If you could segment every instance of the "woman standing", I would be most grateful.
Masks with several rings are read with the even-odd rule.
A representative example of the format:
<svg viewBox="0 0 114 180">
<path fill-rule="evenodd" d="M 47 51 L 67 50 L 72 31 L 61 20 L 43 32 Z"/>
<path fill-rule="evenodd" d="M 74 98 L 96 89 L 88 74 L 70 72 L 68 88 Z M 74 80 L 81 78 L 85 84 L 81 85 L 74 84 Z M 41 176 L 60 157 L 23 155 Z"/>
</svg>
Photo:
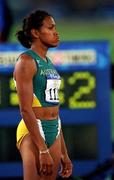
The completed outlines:
<svg viewBox="0 0 114 180">
<path fill-rule="evenodd" d="M 17 33 L 17 37 L 20 42 L 24 47 L 29 49 L 20 55 L 16 63 L 14 71 L 14 78 L 16 82 L 17 94 L 18 92 L 20 111 L 23 119 L 21 121 L 18 126 L 17 131 L 17 146 L 20 152 L 23 162 L 24 180 L 56 180 L 59 165 L 61 162 L 61 171 L 60 175 L 63 177 L 69 177 L 72 172 L 72 164 L 69 158 L 62 133 L 60 120 L 59 115 L 59 104 L 58 91 L 60 87 L 60 77 L 58 73 L 52 63 L 50 59 L 46 56 L 47 52 L 50 47 L 56 47 L 59 42 L 59 38 L 58 34 L 56 30 L 56 25 L 54 20 L 51 15 L 44 11 L 40 10 L 35 10 L 37 11 L 31 13 L 28 17 L 24 18 L 23 23 L 22 30 Z"/>
</svg>

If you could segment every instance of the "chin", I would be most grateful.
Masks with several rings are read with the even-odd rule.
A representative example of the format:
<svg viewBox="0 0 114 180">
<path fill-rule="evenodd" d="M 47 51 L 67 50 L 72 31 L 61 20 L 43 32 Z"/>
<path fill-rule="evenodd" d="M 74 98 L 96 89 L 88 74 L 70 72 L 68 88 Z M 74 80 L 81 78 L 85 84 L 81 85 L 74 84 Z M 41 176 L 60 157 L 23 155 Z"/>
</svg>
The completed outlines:
<svg viewBox="0 0 114 180">
<path fill-rule="evenodd" d="M 59 44 L 59 42 L 55 42 L 57 43 L 50 44 L 50 47 L 57 47 Z"/>
<path fill-rule="evenodd" d="M 49 47 L 53 48 L 58 46 L 58 44 L 56 45 L 52 45 Z"/>
<path fill-rule="evenodd" d="M 58 46 L 59 44 L 59 42 L 54 42 L 50 43 L 45 43 L 45 45 L 49 48 L 53 48 Z"/>
</svg>

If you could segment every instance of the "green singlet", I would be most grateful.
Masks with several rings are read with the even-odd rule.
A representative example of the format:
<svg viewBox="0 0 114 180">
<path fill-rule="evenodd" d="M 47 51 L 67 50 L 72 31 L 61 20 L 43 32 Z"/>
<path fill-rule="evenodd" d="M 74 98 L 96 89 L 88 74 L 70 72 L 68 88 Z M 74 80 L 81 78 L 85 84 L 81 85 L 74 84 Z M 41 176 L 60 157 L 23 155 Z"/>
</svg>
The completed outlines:
<svg viewBox="0 0 114 180">
<path fill-rule="evenodd" d="M 34 77 L 33 80 L 33 91 L 39 102 L 40 102 L 41 106 L 46 107 L 54 106 L 59 104 L 59 100 L 58 93 L 60 87 L 61 79 L 60 81 L 60 76 L 56 70 L 54 66 L 50 60 L 51 59 L 47 58 L 47 62 L 37 55 L 34 51 L 30 50 L 28 50 L 23 53 L 26 54 L 32 57 L 36 63 L 37 67 L 37 72 Z"/>
</svg>

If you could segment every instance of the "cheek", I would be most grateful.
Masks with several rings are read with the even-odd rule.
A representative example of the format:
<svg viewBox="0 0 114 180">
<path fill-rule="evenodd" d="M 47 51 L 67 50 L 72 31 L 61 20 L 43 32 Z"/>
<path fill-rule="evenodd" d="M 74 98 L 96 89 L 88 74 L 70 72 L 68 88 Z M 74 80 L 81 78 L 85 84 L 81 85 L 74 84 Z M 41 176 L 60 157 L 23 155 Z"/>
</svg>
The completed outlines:
<svg viewBox="0 0 114 180">
<path fill-rule="evenodd" d="M 41 37 L 41 40 L 45 42 L 46 40 L 46 42 L 49 41 L 53 40 L 53 36 L 54 37 L 52 33 L 43 33 Z"/>
<path fill-rule="evenodd" d="M 41 36 L 44 40 L 45 37 L 46 39 L 51 38 L 53 38 L 53 32 L 48 30 L 44 30 L 46 31 L 42 31 Z"/>
</svg>

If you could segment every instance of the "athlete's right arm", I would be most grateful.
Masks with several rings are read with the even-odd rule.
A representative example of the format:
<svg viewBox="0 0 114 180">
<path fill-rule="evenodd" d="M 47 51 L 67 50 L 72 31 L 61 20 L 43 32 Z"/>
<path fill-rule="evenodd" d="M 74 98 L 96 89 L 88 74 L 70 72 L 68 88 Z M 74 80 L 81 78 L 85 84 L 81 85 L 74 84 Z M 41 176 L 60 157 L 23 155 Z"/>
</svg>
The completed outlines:
<svg viewBox="0 0 114 180">
<path fill-rule="evenodd" d="M 20 109 L 21 114 L 28 129 L 34 142 L 40 151 L 41 150 L 46 150 L 47 148 L 47 147 L 44 141 L 39 132 L 39 131 L 35 115 L 32 108 L 33 94 L 33 86 L 32 81 L 35 74 L 37 70 L 35 62 L 31 57 L 25 54 L 24 54 L 20 56 L 20 58 L 17 62 L 15 66 L 14 75 L 14 77 L 16 81 L 16 86 L 19 99 L 19 103 Z"/>
<path fill-rule="evenodd" d="M 26 55 L 22 55 L 15 65 L 14 76 L 15 81 L 16 79 L 16 86 L 19 99 L 19 103 L 20 109 L 21 114 L 28 129 L 33 141 L 38 149 L 40 153 L 39 154 L 39 159 L 40 167 L 39 172 L 41 175 L 47 173 L 45 174 L 50 175 L 52 172 L 53 164 L 53 160 L 42 137 L 41 137 L 37 123 L 35 115 L 32 108 L 33 94 L 33 82 L 32 84 L 33 78 L 37 70 L 36 65 L 34 61 L 31 57 Z"/>
</svg>

